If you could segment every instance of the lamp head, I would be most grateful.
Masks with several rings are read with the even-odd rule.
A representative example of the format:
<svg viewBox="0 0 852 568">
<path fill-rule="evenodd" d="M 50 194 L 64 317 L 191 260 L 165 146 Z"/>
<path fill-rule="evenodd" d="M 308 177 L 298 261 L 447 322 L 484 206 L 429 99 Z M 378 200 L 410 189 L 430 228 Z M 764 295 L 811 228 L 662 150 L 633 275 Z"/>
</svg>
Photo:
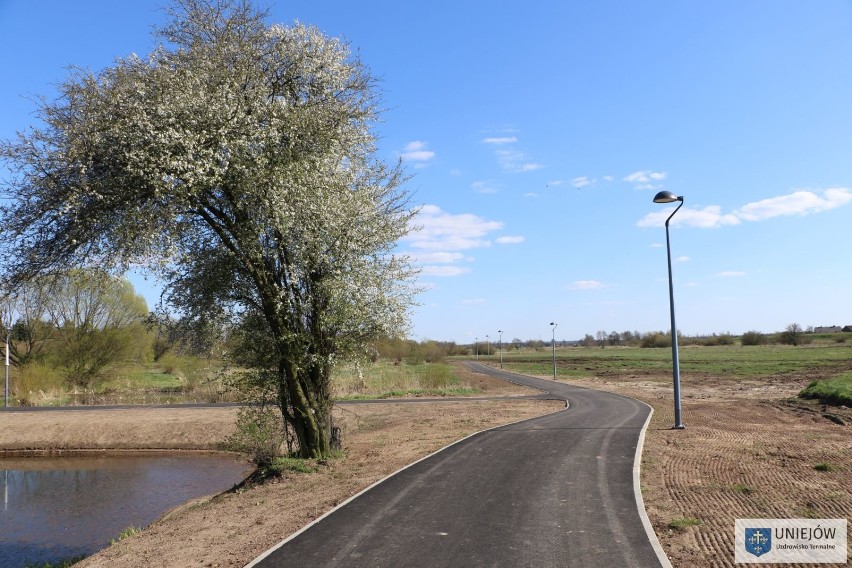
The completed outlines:
<svg viewBox="0 0 852 568">
<path fill-rule="evenodd" d="M 654 203 L 671 203 L 677 201 L 683 201 L 683 196 L 677 196 L 673 193 L 669 191 L 659 191 L 655 196 L 653 200 Z"/>
</svg>

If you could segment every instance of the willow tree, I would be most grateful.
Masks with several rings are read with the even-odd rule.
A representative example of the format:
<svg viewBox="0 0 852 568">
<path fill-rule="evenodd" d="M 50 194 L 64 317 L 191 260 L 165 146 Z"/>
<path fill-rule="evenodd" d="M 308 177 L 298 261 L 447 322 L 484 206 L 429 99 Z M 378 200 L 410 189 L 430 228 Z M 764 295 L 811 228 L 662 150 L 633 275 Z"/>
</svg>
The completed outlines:
<svg viewBox="0 0 852 568">
<path fill-rule="evenodd" d="M 379 336 L 398 334 L 405 327 L 412 296 L 412 270 L 406 259 L 393 254 L 396 241 L 407 233 L 412 215 L 399 164 L 387 164 L 377 157 L 374 128 L 380 114 L 374 78 L 343 42 L 306 25 L 266 25 L 266 15 L 244 0 L 182 0 L 170 12 L 170 23 L 155 32 L 161 45 L 145 58 L 132 55 L 97 73 L 75 68 L 59 87 L 60 97 L 40 103 L 41 124 L 0 145 L 0 155 L 11 167 L 2 208 L 0 241 L 5 248 L 4 285 L 10 288 L 28 279 L 72 266 L 96 266 L 120 272 L 131 266 L 148 265 L 167 283 L 165 298 L 189 317 L 202 321 L 228 312 L 260 320 L 258 342 L 270 345 L 268 376 L 284 419 L 295 431 L 302 456 L 320 456 L 329 452 L 330 372 L 335 362 Z"/>
</svg>

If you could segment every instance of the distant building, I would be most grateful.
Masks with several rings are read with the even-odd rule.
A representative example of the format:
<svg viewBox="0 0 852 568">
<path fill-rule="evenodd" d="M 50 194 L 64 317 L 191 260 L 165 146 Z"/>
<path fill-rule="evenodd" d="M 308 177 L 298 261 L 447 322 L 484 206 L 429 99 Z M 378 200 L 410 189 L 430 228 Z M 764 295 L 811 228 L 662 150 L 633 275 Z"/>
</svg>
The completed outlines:
<svg viewBox="0 0 852 568">
<path fill-rule="evenodd" d="M 838 333 L 844 330 L 839 326 L 828 326 L 826 327 L 818 327 L 814 328 L 814 333 L 820 334 L 831 333 Z M 851 326 L 846 326 L 849 327 Z"/>
<path fill-rule="evenodd" d="M 848 325 L 844 327 L 843 327 L 842 331 L 845 332 L 852 332 L 852 325 Z"/>
</svg>

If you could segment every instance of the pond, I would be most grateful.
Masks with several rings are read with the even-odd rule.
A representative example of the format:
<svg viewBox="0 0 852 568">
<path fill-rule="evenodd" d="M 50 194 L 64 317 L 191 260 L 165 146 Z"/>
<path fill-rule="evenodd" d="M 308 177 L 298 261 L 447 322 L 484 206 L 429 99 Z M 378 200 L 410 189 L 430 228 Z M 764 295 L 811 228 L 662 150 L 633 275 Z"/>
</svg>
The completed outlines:
<svg viewBox="0 0 852 568">
<path fill-rule="evenodd" d="M 157 454 L 87 457 L 37 457 L 0 459 L 0 567 L 15 568 L 58 561 L 91 554 L 105 547 L 128 527 L 145 527 L 170 509 L 194 498 L 227 490 L 241 481 L 250 468 L 246 463 L 221 455 L 178 455 Z"/>
</svg>

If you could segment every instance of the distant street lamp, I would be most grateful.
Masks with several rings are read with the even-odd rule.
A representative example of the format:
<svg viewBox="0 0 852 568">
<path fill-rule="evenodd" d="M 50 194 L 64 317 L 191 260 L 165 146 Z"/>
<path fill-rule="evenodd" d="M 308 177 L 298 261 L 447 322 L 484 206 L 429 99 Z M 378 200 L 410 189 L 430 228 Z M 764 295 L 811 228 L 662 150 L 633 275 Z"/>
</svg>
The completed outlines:
<svg viewBox="0 0 852 568">
<path fill-rule="evenodd" d="M 500 369 L 504 368 L 503 367 L 502 345 L 502 335 L 503 331 L 502 330 L 498 330 L 499 335 L 500 333 L 499 339 L 499 343 L 500 363 Z"/>
<path fill-rule="evenodd" d="M 551 321 L 550 325 L 552 328 L 552 350 L 553 372 L 553 381 L 557 380 L 556 356 L 555 355 L 555 329 L 559 325 Z"/>
<path fill-rule="evenodd" d="M 486 335 L 486 356 L 490 357 L 490 336 L 488 335 Z"/>
<path fill-rule="evenodd" d="M 675 423 L 673 429 L 685 429 L 682 419 L 681 393 L 678 346 L 673 291 L 672 266 L 670 246 L 669 223 L 671 219 L 683 205 L 685 197 L 676 195 L 668 191 L 660 191 L 653 199 L 653 203 L 671 203 L 677 201 L 681 202 L 665 222 L 668 268 L 671 326 L 671 337 L 673 368 L 674 400 Z"/>
<path fill-rule="evenodd" d="M 478 337 L 476 337 L 475 340 L 476 359 L 478 362 L 479 357 L 478 346 Z"/>
</svg>

